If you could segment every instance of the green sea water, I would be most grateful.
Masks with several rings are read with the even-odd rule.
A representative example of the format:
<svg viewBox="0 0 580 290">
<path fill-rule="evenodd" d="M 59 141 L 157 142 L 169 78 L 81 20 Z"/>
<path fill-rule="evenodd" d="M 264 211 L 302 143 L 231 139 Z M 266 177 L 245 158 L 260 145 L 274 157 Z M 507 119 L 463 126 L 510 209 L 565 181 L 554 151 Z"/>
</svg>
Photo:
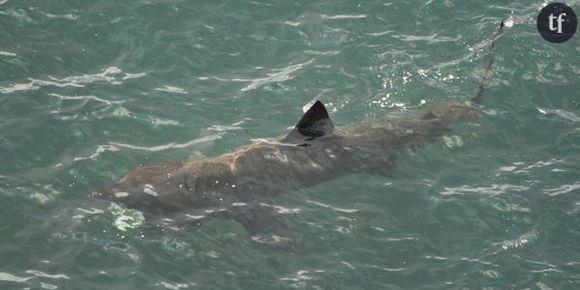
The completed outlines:
<svg viewBox="0 0 580 290">
<path fill-rule="evenodd" d="M 393 1 L 197 1 L 171 0 L 30 1 L 0 0 L 0 289 L 579 289 L 580 279 L 580 34 L 562 44 L 547 43 L 536 30 L 536 18 L 545 1 L 471 1 L 443 0 Z M 402 151 L 393 177 L 355 174 L 281 195 L 275 201 L 296 242 L 293 249 L 271 247 L 252 240 L 242 226 L 227 219 L 215 219 L 199 227 L 162 225 L 128 218 L 140 215 L 89 196 L 92 191 L 115 182 L 140 164 L 218 156 L 258 139 L 284 135 L 300 117 L 303 105 L 316 98 L 325 103 L 336 125 L 357 124 L 390 114 L 400 115 L 447 100 L 468 98 L 476 86 L 490 40 L 500 20 L 506 19 L 506 30 L 495 46 L 496 62 L 486 85 L 482 119 L 455 126 L 444 138 L 417 151 Z M 580 1 L 567 2 L 579 14 Z"/>
</svg>

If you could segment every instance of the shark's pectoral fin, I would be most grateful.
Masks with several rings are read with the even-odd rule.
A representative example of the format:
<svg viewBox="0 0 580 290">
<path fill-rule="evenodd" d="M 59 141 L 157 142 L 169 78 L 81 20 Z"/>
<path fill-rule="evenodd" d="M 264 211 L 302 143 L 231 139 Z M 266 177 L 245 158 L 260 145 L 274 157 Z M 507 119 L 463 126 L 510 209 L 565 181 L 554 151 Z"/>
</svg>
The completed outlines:
<svg viewBox="0 0 580 290">
<path fill-rule="evenodd" d="M 373 175 L 384 177 L 392 177 L 392 176 L 396 170 L 396 162 L 397 156 L 395 155 L 391 155 L 390 157 L 386 159 L 384 163 L 382 161 L 380 166 L 375 167 L 368 170 L 367 171 L 368 174 Z"/>
<path fill-rule="evenodd" d="M 259 243 L 266 244 L 270 246 L 292 249 L 294 248 L 294 241 L 291 237 L 290 232 L 286 223 L 278 219 L 278 214 L 273 208 L 258 204 L 259 205 L 233 207 L 227 211 L 226 216 L 240 223 L 246 229 L 253 240 Z"/>
<path fill-rule="evenodd" d="M 287 136 L 282 139 L 282 142 L 296 144 L 300 146 L 308 146 L 304 141 L 312 140 L 312 139 L 330 134 L 334 130 L 334 126 L 325 107 L 320 101 L 316 101 L 306 112 L 299 121 L 295 127 Z"/>
<path fill-rule="evenodd" d="M 417 152 L 427 144 L 429 144 L 436 141 L 442 141 L 445 135 L 452 131 L 449 129 L 445 128 L 430 133 L 430 134 L 425 136 L 421 138 L 418 138 L 412 142 L 409 142 L 406 146 L 405 150 L 406 149 L 408 153 L 413 154 L 417 153 Z"/>
</svg>

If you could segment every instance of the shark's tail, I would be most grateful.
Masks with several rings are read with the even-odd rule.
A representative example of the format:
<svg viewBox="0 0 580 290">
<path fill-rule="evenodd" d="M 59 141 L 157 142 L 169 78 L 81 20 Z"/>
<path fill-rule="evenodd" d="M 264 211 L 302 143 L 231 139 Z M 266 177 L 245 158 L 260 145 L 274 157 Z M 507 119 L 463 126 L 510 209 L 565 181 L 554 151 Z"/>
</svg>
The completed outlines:
<svg viewBox="0 0 580 290">
<path fill-rule="evenodd" d="M 483 96 L 484 84 L 491 70 L 494 60 L 494 55 L 493 50 L 496 42 L 503 32 L 504 30 L 504 21 L 502 20 L 495 34 L 490 46 L 486 57 L 484 69 L 480 75 L 478 85 L 475 90 L 472 97 L 470 99 L 471 103 L 475 104 L 479 104 L 481 101 Z"/>
</svg>

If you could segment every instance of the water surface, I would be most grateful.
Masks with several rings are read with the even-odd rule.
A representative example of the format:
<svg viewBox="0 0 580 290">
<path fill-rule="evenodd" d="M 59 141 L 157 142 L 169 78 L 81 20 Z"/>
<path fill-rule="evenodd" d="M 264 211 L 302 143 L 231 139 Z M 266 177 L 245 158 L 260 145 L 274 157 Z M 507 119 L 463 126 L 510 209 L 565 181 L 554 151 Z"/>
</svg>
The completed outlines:
<svg viewBox="0 0 580 290">
<path fill-rule="evenodd" d="M 0 288 L 7 289 L 431 289 L 485 288 L 574 289 L 580 286 L 580 168 L 579 35 L 558 46 L 544 41 L 536 31 L 536 20 L 542 1 L 297 1 L 24 1 L 4 0 L 0 2 L 0 224 Z M 289 210 L 279 217 L 289 224 L 297 243 L 293 251 L 261 245 L 250 239 L 242 226 L 232 221 L 216 219 L 200 227 L 173 227 L 144 223 L 132 228 L 119 219 L 132 213 L 89 197 L 92 190 L 119 180 L 127 171 L 143 163 L 217 156 L 261 138 L 283 135 L 300 117 L 303 105 L 316 97 L 326 103 L 337 126 L 368 121 L 389 114 L 400 114 L 450 99 L 466 99 L 475 88 L 487 47 L 498 23 L 505 17 L 511 25 L 496 46 L 496 63 L 485 90 L 484 119 L 457 126 L 442 140 L 415 152 L 402 152 L 397 171 L 392 177 L 356 174 L 276 197 L 275 204 Z M 571 1 L 572 8 L 580 12 L 580 1 Z"/>
</svg>

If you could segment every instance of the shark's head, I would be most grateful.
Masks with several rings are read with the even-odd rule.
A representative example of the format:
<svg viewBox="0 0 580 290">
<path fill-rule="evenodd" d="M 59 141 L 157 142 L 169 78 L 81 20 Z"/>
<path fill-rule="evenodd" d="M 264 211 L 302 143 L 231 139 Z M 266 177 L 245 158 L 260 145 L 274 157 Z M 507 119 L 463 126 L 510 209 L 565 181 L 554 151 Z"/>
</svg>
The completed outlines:
<svg viewBox="0 0 580 290">
<path fill-rule="evenodd" d="M 162 213 L 173 210 L 173 206 L 161 201 L 157 192 L 158 190 L 151 184 L 146 184 L 139 186 L 132 186 L 128 183 L 120 182 L 112 186 L 102 188 L 92 193 L 92 196 L 101 199 L 107 200 L 125 205 L 130 208 L 137 209 L 149 213 Z"/>
<path fill-rule="evenodd" d="M 210 162 L 201 160 L 197 162 L 179 163 L 170 163 L 155 165 L 143 165 L 128 173 L 123 179 L 113 186 L 103 188 L 93 193 L 93 197 L 104 199 L 123 204 L 130 208 L 138 209 L 147 213 L 158 214 L 180 211 L 189 208 L 203 207 L 219 204 L 221 197 L 226 190 L 231 189 L 229 182 L 231 175 L 230 166 L 222 162 Z"/>
<path fill-rule="evenodd" d="M 102 188 L 92 193 L 92 196 L 98 198 L 124 204 L 128 207 L 146 211 L 163 211 L 172 207 L 172 203 L 180 204 L 170 199 L 166 196 L 162 196 L 162 194 L 166 195 L 166 186 L 175 180 L 178 170 L 183 167 L 183 163 L 171 161 L 163 164 L 143 165 L 130 172 L 119 182 L 111 186 Z M 171 197 L 175 198 L 175 194 Z"/>
</svg>

